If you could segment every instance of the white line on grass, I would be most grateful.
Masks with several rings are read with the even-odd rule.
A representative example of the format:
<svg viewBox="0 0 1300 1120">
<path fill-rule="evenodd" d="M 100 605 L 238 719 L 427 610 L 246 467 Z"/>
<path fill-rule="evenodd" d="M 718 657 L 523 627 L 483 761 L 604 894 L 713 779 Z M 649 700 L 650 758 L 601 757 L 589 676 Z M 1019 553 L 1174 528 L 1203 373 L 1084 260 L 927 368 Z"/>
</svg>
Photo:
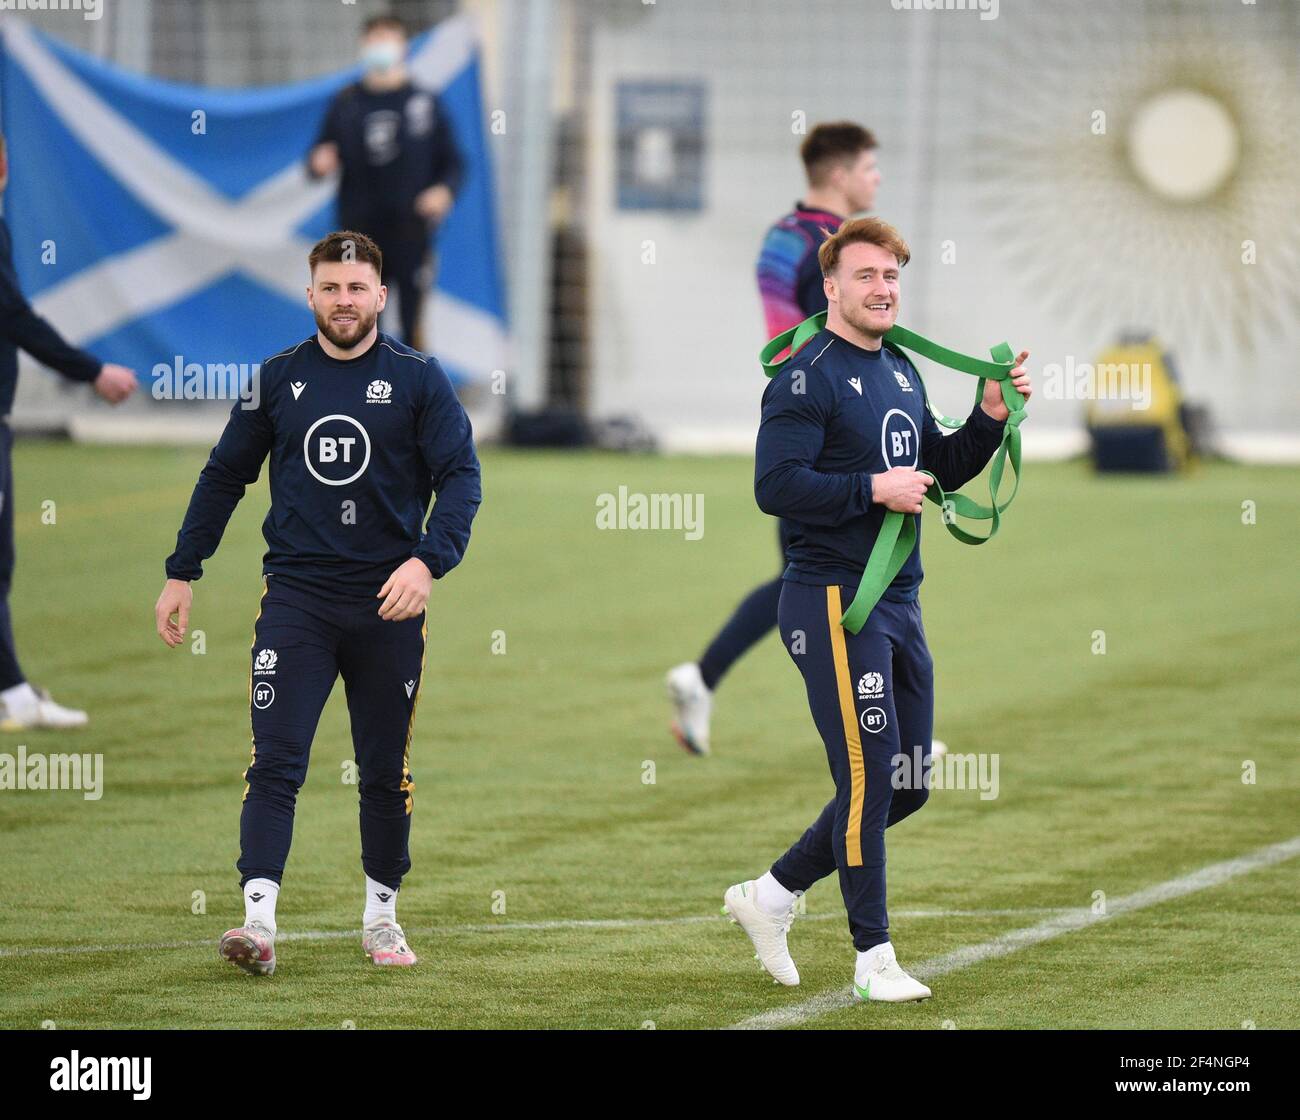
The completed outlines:
<svg viewBox="0 0 1300 1120">
<path fill-rule="evenodd" d="M 1300 835 L 1233 859 L 1210 865 L 1180 877 L 1153 885 L 1117 899 L 1108 900 L 1105 914 L 1094 913 L 1088 908 L 1064 912 L 1034 926 L 1011 931 L 984 942 L 961 948 L 926 961 L 910 971 L 920 979 L 927 981 L 991 959 L 1008 955 L 1023 949 L 1125 913 L 1129 913 L 1217 886 L 1241 875 L 1300 856 Z M 790 1007 L 765 1012 L 733 1024 L 729 1029 L 769 1029 L 796 1026 L 821 1015 L 853 1005 L 856 1001 L 849 988 L 831 991 Z"/>
<path fill-rule="evenodd" d="M 539 931 L 589 929 L 631 929 L 721 922 L 721 916 L 688 916 L 672 918 L 593 919 L 564 919 L 547 921 L 483 923 L 435 927 L 407 927 L 405 931 L 409 936 L 440 936 L 521 931 Z M 157 951 L 202 948 L 214 944 L 214 937 L 204 939 L 84 945 L 76 944 L 36 946 L 0 947 L 0 959 L 47 955 L 66 955 L 140 951 Z M 1068 912 L 1061 908 L 1019 908 L 1015 909 L 962 909 L 898 911 L 894 917 L 916 919 L 1007 916 L 1048 913 L 1059 914 Z M 361 937 L 360 928 L 344 930 L 281 931 L 277 935 L 277 943 L 296 941 L 323 941 Z M 841 912 L 809 915 L 798 919 L 804 921 L 845 920 Z"/>
</svg>

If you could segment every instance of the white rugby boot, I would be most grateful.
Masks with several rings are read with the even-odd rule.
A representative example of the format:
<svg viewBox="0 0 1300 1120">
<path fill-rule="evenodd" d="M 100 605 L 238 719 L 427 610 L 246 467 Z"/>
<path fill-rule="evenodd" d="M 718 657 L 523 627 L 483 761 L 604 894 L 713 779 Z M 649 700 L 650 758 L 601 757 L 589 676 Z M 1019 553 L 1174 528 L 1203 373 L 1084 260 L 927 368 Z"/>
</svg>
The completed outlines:
<svg viewBox="0 0 1300 1120">
<path fill-rule="evenodd" d="M 930 989 L 905 972 L 898 964 L 892 943 L 886 942 L 864 952 L 859 952 L 853 985 L 855 997 L 860 1001 L 904 1002 L 929 998 L 932 994 Z"/>
<path fill-rule="evenodd" d="M 219 956 L 252 975 L 272 975 L 275 969 L 274 932 L 264 923 L 255 919 L 247 922 L 245 926 L 228 930 L 220 939 Z"/>
<path fill-rule="evenodd" d="M 787 935 L 794 919 L 793 906 L 782 915 L 770 915 L 757 906 L 755 883 L 753 880 L 733 885 L 725 892 L 723 912 L 744 930 L 753 944 L 756 958 L 777 983 L 793 987 L 800 983 L 799 972 L 787 948 Z"/>
<path fill-rule="evenodd" d="M 673 732 L 681 746 L 691 754 L 706 755 L 710 753 L 709 735 L 713 693 L 704 683 L 697 663 L 689 662 L 677 666 L 669 671 L 666 677 L 667 688 L 676 711 L 676 718 L 672 725 Z"/>
<path fill-rule="evenodd" d="M 0 731 L 19 731 L 33 729 L 69 729 L 83 726 L 88 723 L 87 712 L 64 707 L 53 700 L 47 690 L 33 687 L 27 697 L 3 705 L 3 716 L 0 720 Z"/>
<path fill-rule="evenodd" d="M 402 928 L 394 922 L 384 920 L 366 928 L 363 932 L 363 951 L 376 965 L 387 966 L 410 966 L 417 963 L 417 957 L 407 946 Z"/>
</svg>

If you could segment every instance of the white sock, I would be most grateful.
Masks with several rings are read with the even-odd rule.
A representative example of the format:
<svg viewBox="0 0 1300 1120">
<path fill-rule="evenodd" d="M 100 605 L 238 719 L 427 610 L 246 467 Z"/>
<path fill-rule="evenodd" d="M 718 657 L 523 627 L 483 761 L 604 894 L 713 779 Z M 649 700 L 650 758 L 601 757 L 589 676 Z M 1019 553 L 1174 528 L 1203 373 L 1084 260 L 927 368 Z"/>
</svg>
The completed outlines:
<svg viewBox="0 0 1300 1120">
<path fill-rule="evenodd" d="M 272 880 L 264 878 L 248 879 L 243 888 L 246 908 L 245 923 L 255 920 L 262 922 L 274 933 L 277 928 L 275 918 L 275 909 L 280 885 Z"/>
<path fill-rule="evenodd" d="M 39 698 L 29 682 L 25 681 L 19 684 L 0 692 L 0 699 L 3 703 L 5 709 L 12 718 L 20 720 L 26 720 L 35 717 Z"/>
<path fill-rule="evenodd" d="M 770 915 L 779 916 L 789 912 L 797 896 L 780 884 L 768 870 L 755 884 L 755 902 L 759 909 Z"/>
<path fill-rule="evenodd" d="M 388 921 L 396 926 L 396 899 L 397 891 L 366 876 L 366 902 L 363 918 L 363 927 L 368 929 L 382 921 Z"/>
<path fill-rule="evenodd" d="M 889 954 L 892 950 L 891 942 L 887 941 L 878 944 L 867 950 L 857 952 L 857 965 L 859 969 L 871 967 L 878 963 L 881 957 Z"/>
</svg>

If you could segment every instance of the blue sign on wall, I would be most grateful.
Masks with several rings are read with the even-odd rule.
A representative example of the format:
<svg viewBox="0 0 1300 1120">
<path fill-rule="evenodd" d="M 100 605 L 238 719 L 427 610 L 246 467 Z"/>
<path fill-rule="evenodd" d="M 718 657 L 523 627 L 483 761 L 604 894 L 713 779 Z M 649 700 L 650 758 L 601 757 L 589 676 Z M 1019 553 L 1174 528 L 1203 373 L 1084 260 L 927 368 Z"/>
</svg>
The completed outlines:
<svg viewBox="0 0 1300 1120">
<path fill-rule="evenodd" d="M 705 87 L 703 82 L 663 81 L 620 81 L 616 91 L 617 135 L 617 206 L 624 210 L 700 210 L 703 206 Z"/>
</svg>

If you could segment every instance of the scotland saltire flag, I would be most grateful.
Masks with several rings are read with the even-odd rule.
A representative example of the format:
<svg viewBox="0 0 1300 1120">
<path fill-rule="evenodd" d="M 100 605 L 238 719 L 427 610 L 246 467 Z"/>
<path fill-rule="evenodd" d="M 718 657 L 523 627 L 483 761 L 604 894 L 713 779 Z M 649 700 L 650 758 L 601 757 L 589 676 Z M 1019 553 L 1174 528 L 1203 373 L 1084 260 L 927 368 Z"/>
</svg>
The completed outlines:
<svg viewBox="0 0 1300 1120">
<path fill-rule="evenodd" d="M 360 75 L 358 68 L 290 86 L 227 90 L 182 85 L 124 72 L 19 24 L 5 28 L 0 40 L 0 117 L 8 142 L 11 172 L 4 210 L 13 234 L 16 267 L 28 298 L 70 340 L 106 359 L 132 366 L 146 379 L 158 363 L 255 363 L 313 332 L 315 325 L 305 303 L 308 250 L 334 223 L 334 182 L 309 180 L 304 162 L 333 94 Z M 456 16 L 413 42 L 408 64 L 415 85 L 439 93 L 452 120 L 467 172 L 453 211 L 440 232 L 437 285 L 427 305 L 429 346 L 455 381 L 475 381 L 504 366 L 506 323 L 499 269 L 491 174 L 482 120 L 476 38 L 469 20 Z"/>
</svg>

